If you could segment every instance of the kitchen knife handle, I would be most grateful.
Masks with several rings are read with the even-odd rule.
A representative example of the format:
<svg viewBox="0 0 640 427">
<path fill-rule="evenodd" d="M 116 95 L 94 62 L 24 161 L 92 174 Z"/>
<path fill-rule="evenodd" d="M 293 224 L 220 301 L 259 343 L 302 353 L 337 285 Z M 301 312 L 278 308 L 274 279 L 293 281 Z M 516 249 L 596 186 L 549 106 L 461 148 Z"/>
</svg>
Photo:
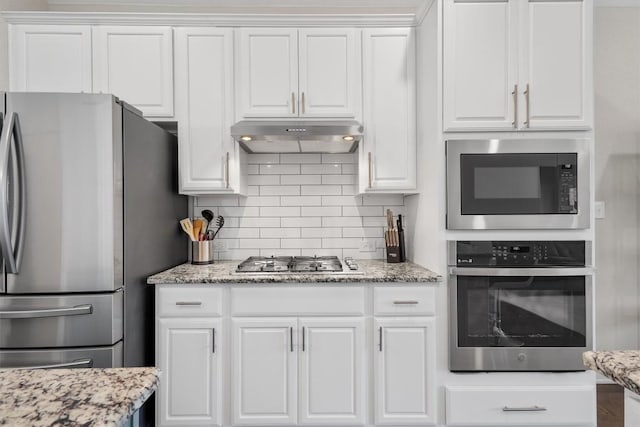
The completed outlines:
<svg viewBox="0 0 640 427">
<path fill-rule="evenodd" d="M 368 188 L 372 188 L 372 153 L 368 151 Z"/>
<path fill-rule="evenodd" d="M 526 88 L 523 94 L 524 94 L 525 98 L 526 114 L 526 120 L 524 124 L 525 124 L 527 128 L 530 128 L 530 86 L 527 82 Z"/>
<path fill-rule="evenodd" d="M 226 153 L 226 157 L 225 176 L 226 188 L 229 188 L 230 185 L 229 180 L 229 176 L 230 154 L 229 152 Z"/>
<path fill-rule="evenodd" d="M 302 108 L 302 114 L 304 115 L 306 110 L 305 105 L 305 92 L 302 92 L 301 98 Z"/>
<path fill-rule="evenodd" d="M 295 114 L 295 93 L 293 92 L 291 92 L 291 100 L 292 110 L 292 114 Z"/>
<path fill-rule="evenodd" d="M 514 89 L 512 93 L 514 104 L 514 120 L 512 123 L 513 127 L 516 128 L 518 127 L 518 86 L 519 85 L 515 84 Z"/>
</svg>

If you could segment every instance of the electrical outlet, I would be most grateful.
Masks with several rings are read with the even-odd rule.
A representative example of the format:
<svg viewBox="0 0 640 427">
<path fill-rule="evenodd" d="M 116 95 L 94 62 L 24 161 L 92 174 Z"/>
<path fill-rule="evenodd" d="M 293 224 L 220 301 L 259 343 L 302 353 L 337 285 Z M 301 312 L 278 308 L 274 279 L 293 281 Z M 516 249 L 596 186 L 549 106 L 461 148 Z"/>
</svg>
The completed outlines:
<svg viewBox="0 0 640 427">
<path fill-rule="evenodd" d="M 598 219 L 604 219 L 605 217 L 605 202 L 603 201 L 596 201 L 595 204 L 595 218 Z"/>
<path fill-rule="evenodd" d="M 226 243 L 224 240 L 220 240 L 214 239 L 214 250 L 220 252 L 225 252 L 227 249 Z"/>
<path fill-rule="evenodd" d="M 376 250 L 375 245 L 375 241 L 370 239 L 362 239 L 361 241 L 360 248 L 360 252 L 375 252 Z"/>
</svg>

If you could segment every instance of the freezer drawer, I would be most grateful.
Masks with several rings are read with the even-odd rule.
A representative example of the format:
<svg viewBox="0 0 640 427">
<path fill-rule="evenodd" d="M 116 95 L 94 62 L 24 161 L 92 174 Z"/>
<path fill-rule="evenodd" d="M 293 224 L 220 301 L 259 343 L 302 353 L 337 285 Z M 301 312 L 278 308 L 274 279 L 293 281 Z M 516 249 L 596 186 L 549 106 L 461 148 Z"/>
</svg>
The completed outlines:
<svg viewBox="0 0 640 427">
<path fill-rule="evenodd" d="M 70 348 L 58 349 L 16 350 L 6 350 L 0 351 L 0 368 L 92 368 L 98 368 L 121 367 L 123 359 L 123 346 L 121 341 L 112 346 L 104 347 Z"/>
<path fill-rule="evenodd" d="M 90 346 L 105 346 L 113 344 L 123 339 L 123 292 L 120 290 L 114 293 L 102 294 L 84 294 L 57 296 L 37 295 L 39 296 L 0 297 L 0 348 L 7 349 L 61 347 Z"/>
</svg>

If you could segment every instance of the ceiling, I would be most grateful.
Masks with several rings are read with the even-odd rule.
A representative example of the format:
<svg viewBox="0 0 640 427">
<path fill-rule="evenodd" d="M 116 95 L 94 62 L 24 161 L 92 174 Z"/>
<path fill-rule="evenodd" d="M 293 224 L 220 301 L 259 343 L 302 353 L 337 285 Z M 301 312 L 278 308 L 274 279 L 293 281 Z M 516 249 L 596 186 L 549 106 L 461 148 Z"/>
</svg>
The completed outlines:
<svg viewBox="0 0 640 427">
<path fill-rule="evenodd" d="M 48 0 L 49 10 L 82 11 L 138 11 L 161 12 L 165 11 L 182 12 L 236 13 L 240 12 L 255 13 L 299 13 L 322 14 L 347 13 L 370 14 L 374 13 L 395 14 L 417 14 L 427 6 L 433 0 Z"/>
</svg>

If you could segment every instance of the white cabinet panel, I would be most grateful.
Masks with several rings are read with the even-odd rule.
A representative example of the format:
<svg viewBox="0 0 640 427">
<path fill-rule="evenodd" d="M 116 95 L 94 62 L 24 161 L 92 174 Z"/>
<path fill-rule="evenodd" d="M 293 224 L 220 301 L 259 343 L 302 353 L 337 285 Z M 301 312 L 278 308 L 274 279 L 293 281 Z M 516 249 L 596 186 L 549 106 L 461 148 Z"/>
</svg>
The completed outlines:
<svg viewBox="0 0 640 427">
<path fill-rule="evenodd" d="M 230 127 L 233 123 L 233 30 L 216 28 L 188 28 L 175 28 L 175 63 L 176 107 L 175 116 L 178 121 L 180 176 L 180 193 L 186 194 L 238 193 L 242 191 L 241 185 L 242 161 L 238 146 L 230 136 Z"/>
<path fill-rule="evenodd" d="M 526 91 L 528 85 L 528 108 L 529 122 L 526 127 L 535 128 L 587 128 L 589 114 L 588 85 L 592 78 L 587 73 L 588 50 L 586 6 L 584 1 L 534 1 L 528 0 L 524 9 L 521 28 L 523 29 L 521 52 L 520 79 Z"/>
<path fill-rule="evenodd" d="M 297 29 L 287 28 L 239 28 L 238 68 L 239 80 L 237 87 L 238 117 L 294 117 L 298 115 L 298 60 Z"/>
<path fill-rule="evenodd" d="M 299 406 L 299 424 L 332 425 L 365 425 L 365 394 L 363 384 L 363 372 L 365 364 L 364 353 L 364 318 L 327 318 L 325 319 L 300 319 L 299 325 L 302 331 L 302 340 L 300 357 Z"/>
<path fill-rule="evenodd" d="M 9 38 L 10 91 L 59 92 L 92 92 L 91 57 L 91 27 L 83 25 L 9 25 Z"/>
<path fill-rule="evenodd" d="M 400 192 L 416 190 L 416 94 L 415 71 L 415 48 L 414 31 L 410 28 L 395 29 L 391 28 L 363 30 L 363 48 L 364 120 L 365 136 L 360 145 L 360 192 L 378 191 L 387 192 Z"/>
<path fill-rule="evenodd" d="M 307 117 L 337 117 L 354 118 L 359 117 L 361 100 L 361 44 L 360 31 L 355 29 L 299 29 L 299 81 L 300 115 Z"/>
<path fill-rule="evenodd" d="M 436 425 L 435 356 L 435 318 L 375 318 L 374 326 L 377 348 L 375 354 L 375 422 L 379 425 Z"/>
<path fill-rule="evenodd" d="M 511 129 L 515 128 L 514 115 L 514 91 L 517 75 L 516 33 L 517 23 L 516 9 L 510 1 L 454 1 L 445 2 L 444 71 L 443 77 L 444 87 L 444 131 L 453 128 L 483 129 L 500 128 Z"/>
<path fill-rule="evenodd" d="M 221 321 L 217 319 L 198 318 L 194 319 L 174 318 L 176 319 L 159 319 L 157 337 L 157 353 L 158 367 L 163 374 L 158 391 L 158 421 L 161 426 L 192 426 L 197 425 L 222 426 L 221 409 L 221 364 L 219 358 L 220 348 L 218 343 L 222 342 Z"/>
<path fill-rule="evenodd" d="M 141 110 L 145 116 L 166 117 L 173 117 L 173 68 L 172 31 L 171 27 L 156 27 L 98 26 L 93 28 L 94 49 L 93 66 L 94 91 L 113 94 Z"/>
<path fill-rule="evenodd" d="M 297 418 L 297 352 L 294 345 L 293 338 L 297 328 L 297 318 L 256 318 L 254 319 L 233 319 L 232 376 L 232 403 L 233 407 L 232 420 L 233 425 L 289 425 L 296 424 Z"/>
</svg>

